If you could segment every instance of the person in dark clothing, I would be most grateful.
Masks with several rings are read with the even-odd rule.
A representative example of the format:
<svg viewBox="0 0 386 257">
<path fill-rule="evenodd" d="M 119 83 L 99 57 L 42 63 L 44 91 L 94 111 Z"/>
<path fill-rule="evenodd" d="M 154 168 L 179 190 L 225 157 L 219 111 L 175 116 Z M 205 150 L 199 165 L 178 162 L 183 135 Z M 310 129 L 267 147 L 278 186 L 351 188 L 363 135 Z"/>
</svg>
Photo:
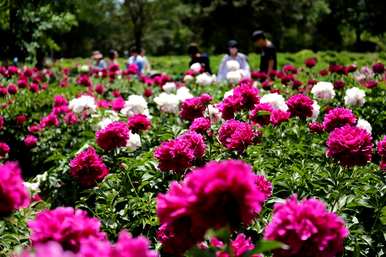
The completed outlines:
<svg viewBox="0 0 386 257">
<path fill-rule="evenodd" d="M 253 40 L 257 46 L 261 49 L 261 53 L 260 70 L 264 72 L 269 73 L 273 70 L 277 70 L 277 56 L 276 49 L 272 42 L 267 39 L 266 38 L 264 32 L 260 30 L 253 32 L 252 37 Z"/>
<path fill-rule="evenodd" d="M 201 67 L 203 67 L 204 71 L 210 74 L 212 74 L 211 68 L 210 67 L 210 63 L 208 54 L 204 53 L 200 53 L 198 46 L 194 43 L 193 43 L 189 45 L 188 50 L 188 54 L 190 55 L 191 59 L 189 63 L 189 68 L 192 64 L 197 63 L 201 64 Z"/>
</svg>

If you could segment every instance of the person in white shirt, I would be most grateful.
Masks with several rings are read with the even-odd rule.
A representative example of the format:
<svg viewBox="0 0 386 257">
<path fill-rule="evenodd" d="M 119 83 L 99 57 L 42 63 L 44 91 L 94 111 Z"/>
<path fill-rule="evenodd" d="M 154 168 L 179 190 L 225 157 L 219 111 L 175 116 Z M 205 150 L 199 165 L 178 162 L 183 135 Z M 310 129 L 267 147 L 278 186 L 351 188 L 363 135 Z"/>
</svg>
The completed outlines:
<svg viewBox="0 0 386 257">
<path fill-rule="evenodd" d="M 144 61 L 141 55 L 140 56 L 140 51 L 138 48 L 134 47 L 133 47 L 130 52 L 130 56 L 131 55 L 128 60 L 127 65 L 135 64 L 137 67 L 137 71 L 139 75 L 143 73 L 144 71 Z"/>
</svg>

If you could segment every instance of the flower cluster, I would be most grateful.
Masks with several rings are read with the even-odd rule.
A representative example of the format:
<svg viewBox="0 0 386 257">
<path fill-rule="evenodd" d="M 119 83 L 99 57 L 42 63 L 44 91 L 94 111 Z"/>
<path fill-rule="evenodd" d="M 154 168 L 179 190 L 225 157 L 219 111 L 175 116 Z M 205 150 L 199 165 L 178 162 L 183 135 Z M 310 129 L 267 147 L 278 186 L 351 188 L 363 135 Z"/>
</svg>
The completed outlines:
<svg viewBox="0 0 386 257">
<path fill-rule="evenodd" d="M 85 187 L 90 187 L 95 185 L 97 181 L 101 181 L 109 172 L 108 168 L 105 165 L 102 160 L 97 154 L 93 147 L 89 147 L 77 155 L 76 154 L 75 158 L 70 161 L 70 175 L 80 182 L 79 183 Z"/>
<path fill-rule="evenodd" d="M 158 195 L 157 200 L 157 214 L 162 225 L 158 237 L 167 253 L 179 256 L 196 243 L 202 240 L 206 230 L 210 228 L 220 228 L 228 225 L 232 228 L 236 228 L 241 223 L 247 226 L 260 211 L 266 198 L 266 189 L 261 189 L 257 182 L 257 177 L 253 172 L 250 166 L 242 161 L 232 160 L 219 162 L 211 162 L 204 166 L 189 173 L 181 183 L 173 182 L 170 186 L 169 191 L 165 194 Z"/>
<path fill-rule="evenodd" d="M 159 162 L 159 166 L 158 166 L 161 171 L 169 171 L 180 172 L 192 166 L 194 161 L 200 158 L 204 155 L 206 147 L 204 141 L 203 136 L 193 131 L 188 131 L 175 139 L 164 142 L 159 146 L 155 149 L 154 154 L 155 158 L 157 158 Z"/>
<path fill-rule="evenodd" d="M 343 251 L 343 243 L 349 232 L 345 226 L 344 221 L 335 214 L 328 211 L 324 203 L 316 199 L 305 199 L 299 202 L 295 195 L 285 201 L 287 202 L 275 204 L 271 223 L 266 228 L 264 234 L 264 238 L 268 240 L 274 240 L 282 242 L 288 246 L 288 249 L 279 249 L 273 251 L 273 257 L 334 257 Z"/>
<path fill-rule="evenodd" d="M 338 128 L 334 129 L 330 134 L 327 141 L 327 156 L 337 160 L 344 166 L 365 165 L 371 160 L 372 156 L 372 150 L 373 145 L 371 136 L 366 130 L 348 125 Z"/>
<path fill-rule="evenodd" d="M 355 116 L 351 110 L 345 108 L 339 107 L 332 109 L 324 116 L 323 125 L 324 129 L 329 132 L 335 129 L 343 126 L 347 124 L 348 125 L 355 125 L 355 124 L 357 120 Z"/>
<path fill-rule="evenodd" d="M 27 189 L 24 185 L 20 169 L 17 163 L 13 162 L 7 162 L 4 164 L 0 165 L 0 216 L 8 214 L 21 208 L 27 207 L 29 204 L 29 194 Z"/>
</svg>

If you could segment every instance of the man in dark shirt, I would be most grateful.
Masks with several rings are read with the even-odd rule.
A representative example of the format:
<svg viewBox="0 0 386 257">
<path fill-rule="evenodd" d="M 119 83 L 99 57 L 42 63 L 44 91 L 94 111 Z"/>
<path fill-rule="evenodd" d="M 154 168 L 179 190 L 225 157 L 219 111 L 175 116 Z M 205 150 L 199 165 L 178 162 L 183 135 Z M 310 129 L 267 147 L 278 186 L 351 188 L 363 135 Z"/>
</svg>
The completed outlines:
<svg viewBox="0 0 386 257">
<path fill-rule="evenodd" d="M 276 49 L 272 42 L 266 39 L 264 32 L 259 30 L 260 31 L 257 31 L 253 32 L 252 37 L 253 40 L 257 46 L 261 49 L 261 53 L 260 70 L 269 73 L 273 70 L 277 70 L 277 58 Z"/>
<path fill-rule="evenodd" d="M 198 46 L 194 43 L 191 43 L 188 48 L 188 52 L 191 57 L 191 59 L 189 63 L 189 68 L 192 64 L 196 63 L 200 63 L 205 72 L 208 72 L 209 74 L 213 74 L 212 73 L 210 66 L 210 62 L 209 59 L 208 54 L 204 53 L 200 53 Z"/>
</svg>

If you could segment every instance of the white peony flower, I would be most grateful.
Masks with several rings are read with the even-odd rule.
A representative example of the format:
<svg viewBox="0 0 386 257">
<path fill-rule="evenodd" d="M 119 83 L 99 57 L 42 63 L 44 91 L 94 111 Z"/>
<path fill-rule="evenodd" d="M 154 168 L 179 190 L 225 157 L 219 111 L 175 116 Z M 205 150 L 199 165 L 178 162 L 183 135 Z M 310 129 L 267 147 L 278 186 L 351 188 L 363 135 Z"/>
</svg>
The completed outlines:
<svg viewBox="0 0 386 257">
<path fill-rule="evenodd" d="M 238 61 L 234 60 L 230 60 L 226 62 L 226 66 L 229 72 L 230 71 L 238 71 L 240 69 L 240 65 Z"/>
<path fill-rule="evenodd" d="M 226 75 L 226 79 L 230 82 L 235 84 L 237 83 L 243 78 L 242 71 L 238 70 L 234 71 L 229 71 Z"/>
<path fill-rule="evenodd" d="M 271 93 L 263 96 L 260 100 L 261 103 L 269 103 L 274 109 L 278 109 L 283 111 L 287 111 L 288 109 L 288 107 L 283 96 L 277 93 Z"/>
<path fill-rule="evenodd" d="M 215 123 L 219 121 L 221 118 L 221 113 L 218 108 L 214 105 L 208 105 L 207 109 L 207 113 L 211 121 Z"/>
<path fill-rule="evenodd" d="M 344 97 L 345 105 L 356 106 L 363 106 L 365 102 L 365 91 L 356 87 L 352 87 L 354 88 L 347 89 Z"/>
<path fill-rule="evenodd" d="M 132 152 L 136 150 L 142 146 L 141 141 L 141 139 L 139 135 L 130 131 L 129 136 L 129 140 L 128 138 L 127 144 L 126 146 L 129 151 Z"/>
<path fill-rule="evenodd" d="M 96 129 L 98 130 L 103 129 L 109 125 L 111 123 L 115 121 L 118 121 L 110 118 L 105 118 L 101 120 L 97 125 Z"/>
<path fill-rule="evenodd" d="M 181 102 L 185 101 L 187 99 L 195 97 L 190 93 L 190 92 L 189 88 L 185 87 L 182 87 L 178 89 L 176 94 L 178 98 Z"/>
<path fill-rule="evenodd" d="M 365 130 L 370 134 L 372 133 L 372 128 L 371 124 L 366 120 L 364 119 L 359 118 L 361 119 L 358 119 L 356 127 L 357 126 L 359 128 L 361 128 Z"/>
<path fill-rule="evenodd" d="M 190 82 L 194 80 L 194 77 L 191 75 L 185 75 L 183 79 L 184 82 L 186 83 Z"/>
<path fill-rule="evenodd" d="M 215 77 L 210 75 L 211 74 L 205 73 L 203 73 L 196 76 L 196 83 L 199 85 L 205 86 L 210 85 L 215 82 Z"/>
<path fill-rule="evenodd" d="M 202 68 L 200 63 L 193 63 L 190 67 L 190 69 L 194 71 L 195 73 L 199 73 L 201 71 L 201 67 Z"/>
<path fill-rule="evenodd" d="M 87 65 L 82 65 L 78 67 L 79 72 L 84 73 L 88 73 L 90 69 L 91 68 Z"/>
<path fill-rule="evenodd" d="M 86 95 L 83 95 L 79 97 L 71 100 L 69 103 L 69 107 L 73 112 L 78 114 L 83 112 L 87 110 L 88 111 L 91 113 L 95 112 L 97 108 L 97 106 L 94 97 Z"/>
<path fill-rule="evenodd" d="M 320 112 L 320 108 L 319 104 L 315 101 L 313 101 L 313 106 L 312 104 L 313 109 L 311 118 L 313 119 L 311 120 L 316 120 L 318 117 Z"/>
<path fill-rule="evenodd" d="M 162 87 L 162 88 L 165 92 L 170 93 L 174 92 L 176 89 L 176 84 L 173 82 L 169 82 L 165 83 Z"/>
<path fill-rule="evenodd" d="M 121 111 L 122 114 L 126 116 L 130 117 L 136 114 L 142 114 L 147 116 L 150 117 L 150 116 L 147 103 L 144 97 L 140 95 L 130 95 L 125 103 L 124 107 Z"/>
<path fill-rule="evenodd" d="M 325 82 L 321 81 L 322 82 L 319 82 L 315 85 L 313 87 L 311 91 L 315 98 L 324 99 L 332 99 L 335 97 L 335 93 L 333 84 L 329 82 Z"/>
<path fill-rule="evenodd" d="M 159 96 L 158 96 L 154 98 L 154 102 L 156 103 L 158 107 L 161 112 L 170 113 L 177 113 L 179 112 L 179 108 L 180 100 L 178 96 L 174 94 L 170 94 L 162 92 Z"/>
</svg>

